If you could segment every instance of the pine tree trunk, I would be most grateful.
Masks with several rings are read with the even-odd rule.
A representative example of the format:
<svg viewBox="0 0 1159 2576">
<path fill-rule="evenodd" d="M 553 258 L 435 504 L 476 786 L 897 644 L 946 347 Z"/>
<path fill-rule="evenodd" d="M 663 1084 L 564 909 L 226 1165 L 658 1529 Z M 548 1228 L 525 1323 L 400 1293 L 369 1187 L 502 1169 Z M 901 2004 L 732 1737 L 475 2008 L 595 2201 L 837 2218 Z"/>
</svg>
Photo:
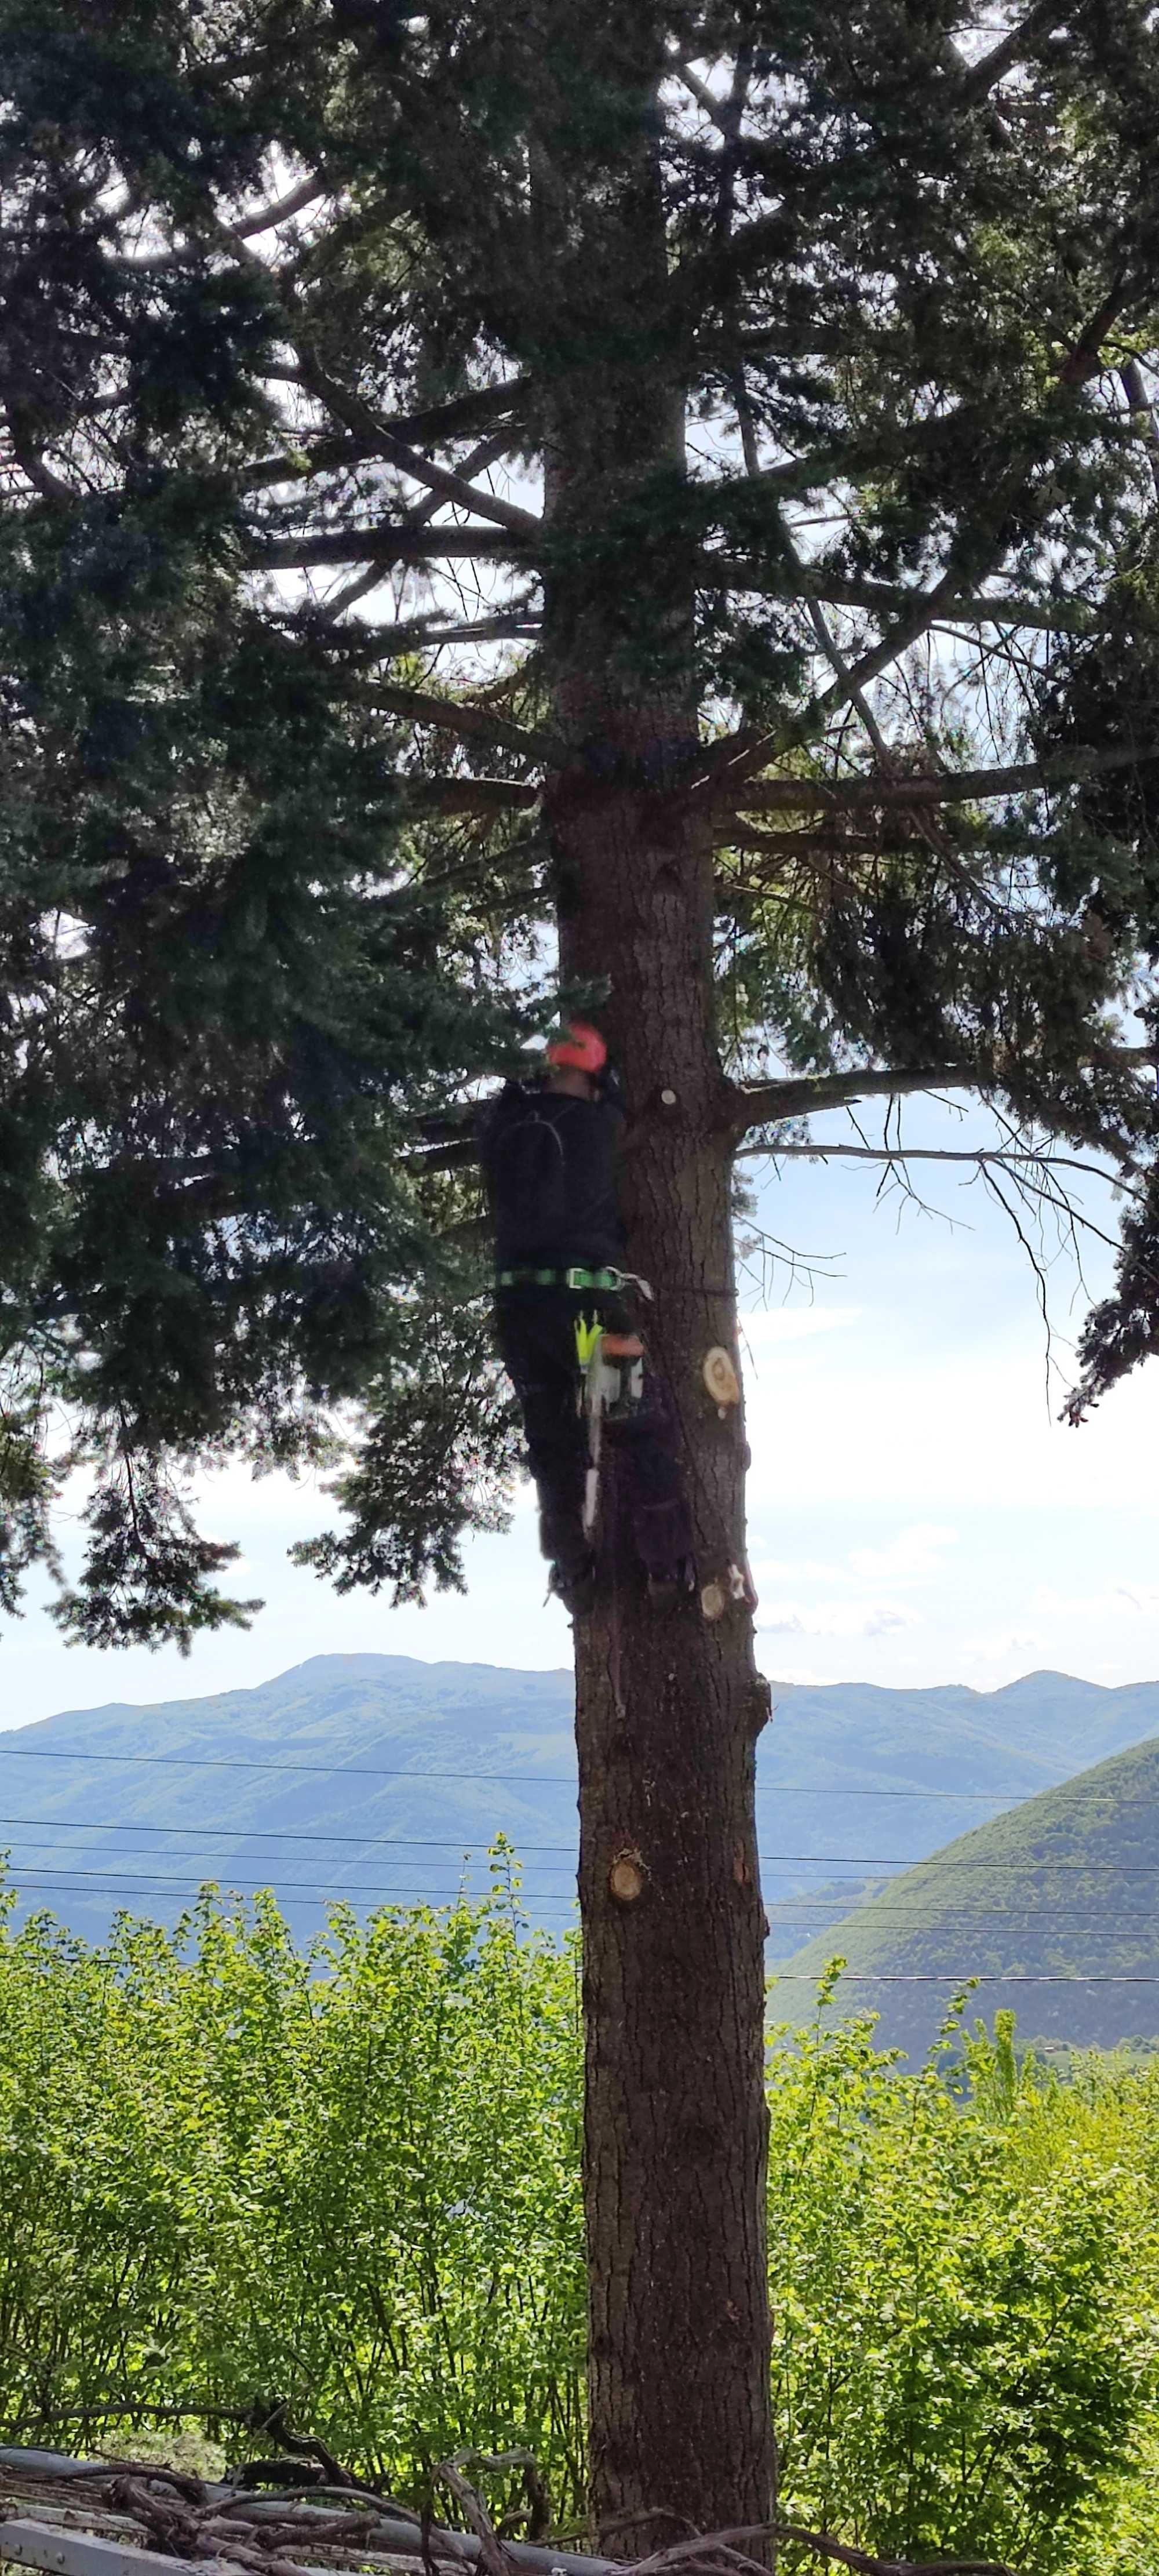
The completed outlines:
<svg viewBox="0 0 1159 2576">
<path fill-rule="evenodd" d="M 765 2227 L 766 2116 L 763 2085 L 763 1920 L 755 1837 L 754 1746 L 768 1703 L 754 1670 L 750 1616 L 738 1605 L 709 1625 L 697 1604 L 665 1618 L 649 1610 L 623 1531 L 607 1530 L 598 1611 L 578 1627 L 576 1659 L 586 2063 L 585 2186 L 589 2272 L 592 2499 L 597 2524 L 617 2542 L 657 2543 L 656 2525 L 628 2534 L 612 2518 L 661 2505 L 705 2528 L 764 2518 L 772 2495 Z M 716 1343 L 736 1352 L 727 1156 L 714 1129 L 718 1085 L 709 1011 L 705 868 L 698 855 L 646 850 L 623 814 L 577 874 L 577 904 L 563 946 L 573 972 L 583 956 L 612 964 L 613 996 L 606 1018 L 635 1105 L 673 1089 L 675 1109 L 651 1109 L 652 1132 L 626 1169 L 630 1263 L 657 1286 L 648 1344 L 678 1403 L 703 1582 L 743 1559 L 743 1428 L 735 1410 L 722 1422 L 702 1383 L 703 1354 Z"/>
<path fill-rule="evenodd" d="M 586 2057 L 585 2193 L 590 2293 L 591 2491 L 595 2523 L 617 2549 L 656 2546 L 664 2525 L 630 2519 L 662 2507 L 702 2528 L 763 2519 L 770 2509 L 774 2467 L 768 2384 L 763 1918 L 755 1833 L 755 1743 L 769 1704 L 754 1665 L 750 1612 L 736 1602 L 710 1622 L 696 1601 L 665 1617 L 651 1610 L 616 1511 L 613 1469 L 596 1612 L 577 1624 L 576 1653 Z M 546 157 L 539 181 L 546 257 L 567 239 L 552 286 L 561 306 L 581 293 L 613 353 L 603 368 L 586 359 L 581 397 L 560 399 L 546 433 L 546 510 L 555 550 L 548 580 L 545 656 L 557 732 L 569 749 L 546 794 L 558 882 L 562 978 L 611 977 L 611 997 L 598 1014 L 624 1076 L 633 1132 L 622 1175 L 630 1262 L 657 1290 L 647 1327 L 650 1352 L 680 1413 L 702 1586 L 744 1561 L 744 1430 L 740 1407 L 720 1411 L 703 1383 L 703 1357 L 716 1344 L 738 1354 L 730 1206 L 731 1161 L 714 1024 L 712 855 L 679 790 L 697 739 L 684 549 L 645 529 L 638 549 L 601 541 L 626 503 L 678 485 L 683 468 L 683 401 L 675 370 L 628 361 L 656 316 L 666 261 L 657 181 L 644 156 L 594 193 L 585 216 L 574 168 L 555 193 Z"/>
</svg>

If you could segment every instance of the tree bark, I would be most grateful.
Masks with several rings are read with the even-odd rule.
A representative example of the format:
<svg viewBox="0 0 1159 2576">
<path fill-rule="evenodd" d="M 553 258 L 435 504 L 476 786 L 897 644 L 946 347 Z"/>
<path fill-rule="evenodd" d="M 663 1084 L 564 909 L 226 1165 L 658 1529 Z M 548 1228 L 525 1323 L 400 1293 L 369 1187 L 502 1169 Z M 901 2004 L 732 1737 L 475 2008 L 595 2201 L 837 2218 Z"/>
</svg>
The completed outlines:
<svg viewBox="0 0 1159 2576">
<path fill-rule="evenodd" d="M 736 1600 L 711 1622 L 697 1600 L 664 1617 L 650 1609 L 618 1511 L 614 1458 L 606 1482 L 597 1607 L 576 1629 L 581 1905 L 586 2033 L 585 2196 L 589 2272 L 591 2487 L 594 2522 L 616 2550 L 656 2546 L 670 2513 L 673 2531 L 763 2520 L 773 2492 L 765 2222 L 764 1927 L 755 1833 L 755 1741 L 769 1704 L 754 1664 L 751 1612 Z M 544 790 L 557 874 L 562 980 L 611 979 L 597 1016 L 624 1075 L 633 1126 L 645 1135 L 623 1168 L 630 1263 L 656 1290 L 646 1325 L 650 1358 L 680 1419 L 702 1587 L 744 1563 L 744 1408 L 719 1408 L 703 1383 L 704 1354 L 723 1344 L 739 1368 L 730 1206 L 732 1136 L 714 1023 L 711 819 L 662 791 L 688 773 L 697 737 L 690 598 L 672 567 L 682 556 L 646 523 L 634 554 L 616 539 L 617 520 L 636 496 L 683 471 L 683 401 L 676 375 L 617 355 L 656 323 L 665 277 L 662 205 L 644 152 L 584 202 L 576 173 L 538 172 L 545 258 L 566 239 L 551 291 L 585 294 L 612 351 L 605 366 L 588 361 L 582 407 L 561 401 L 544 428 L 548 578 L 544 644 L 555 732 L 566 747 Z"/>
<path fill-rule="evenodd" d="M 763 2084 L 764 1932 L 755 1831 L 755 1741 L 769 1704 L 755 1670 L 750 1613 L 735 1602 L 711 1625 L 697 1602 L 665 1618 L 651 1612 L 617 1517 L 612 1485 L 596 1612 L 578 1625 L 576 1661 L 586 2062 L 585 2193 L 589 2267 L 591 2480 L 595 2520 L 610 2539 L 656 2542 L 656 2527 L 612 2530 L 612 2518 L 662 2506 L 704 2528 L 763 2519 L 772 2495 L 765 2221 L 766 2114 Z M 744 1439 L 740 1408 L 720 1416 L 702 1381 L 704 1353 L 721 1343 L 737 1358 L 729 1201 L 730 1156 L 719 1130 L 719 1074 L 711 1024 L 708 876 L 700 852 L 649 849 L 626 812 L 603 817 L 598 850 L 575 833 L 576 908 L 562 926 L 565 974 L 610 965 L 614 987 L 604 1018 L 634 1105 L 670 1088 L 677 1099 L 625 1171 L 630 1265 L 656 1285 L 648 1348 L 680 1414 L 702 1585 L 744 1563 Z"/>
</svg>

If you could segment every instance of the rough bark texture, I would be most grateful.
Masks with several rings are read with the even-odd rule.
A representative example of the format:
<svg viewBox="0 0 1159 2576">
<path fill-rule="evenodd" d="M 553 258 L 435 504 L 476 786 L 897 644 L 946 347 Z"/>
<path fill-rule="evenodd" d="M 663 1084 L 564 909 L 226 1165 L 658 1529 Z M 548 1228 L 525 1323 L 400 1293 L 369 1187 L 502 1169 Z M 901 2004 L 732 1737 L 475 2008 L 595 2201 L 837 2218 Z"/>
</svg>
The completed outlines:
<svg viewBox="0 0 1159 2576">
<path fill-rule="evenodd" d="M 581 1899 L 587 2039 L 585 2188 L 589 2260 L 592 2501 L 598 2527 L 619 2548 L 654 2545 L 663 2526 L 629 2519 L 660 2507 L 701 2527 L 762 2519 L 773 2492 L 765 2232 L 766 2114 L 763 2083 L 763 1918 L 755 1837 L 754 1756 L 768 1696 L 754 1669 L 750 1613 L 739 1603 L 710 1625 L 697 1604 L 657 1617 L 617 1533 L 614 1469 L 609 1479 L 597 1609 L 576 1634 Z M 742 1410 L 720 1412 L 703 1384 L 703 1356 L 716 1344 L 737 1353 L 727 1113 L 714 1029 L 712 849 L 670 796 L 696 741 L 690 607 L 662 541 L 629 562 L 600 543 L 636 490 L 683 468 L 683 400 L 676 367 L 616 361 L 647 330 L 665 268 L 660 200 L 644 153 L 584 201 L 578 173 L 554 170 L 546 151 L 539 179 L 545 251 L 562 303 L 580 296 L 614 351 L 603 370 L 589 364 L 582 407 L 561 406 L 546 428 L 546 506 L 555 562 L 548 584 L 545 650 L 555 733 L 568 749 L 546 792 L 557 872 L 562 977 L 612 979 L 600 1018 L 624 1075 L 636 1138 L 623 1170 L 631 1265 L 656 1285 L 649 1348 L 681 1419 L 702 1584 L 744 1560 Z"/>
<path fill-rule="evenodd" d="M 592 2491 L 597 2521 L 660 2505 L 707 2527 L 763 2517 L 772 2491 L 764 2209 L 766 2122 L 763 2082 L 763 1928 L 754 1816 L 754 1744 L 768 1704 L 753 1664 L 750 1615 L 739 1604 L 710 1626 L 696 1604 L 664 1620 L 651 1613 L 617 1538 L 613 1489 L 597 1611 L 577 1633 L 580 1860 L 586 2030 L 586 2204 L 589 2252 Z M 645 851 L 621 817 L 578 877 L 592 892 L 572 922 L 615 964 L 608 1024 L 635 1101 L 663 1086 L 678 1096 L 626 1172 L 631 1263 L 657 1286 L 648 1341 L 680 1412 L 702 1580 L 743 1559 L 743 1428 L 738 1410 L 721 1419 L 702 1382 L 703 1355 L 718 1342 L 736 1352 L 727 1153 L 713 1130 L 717 1076 L 708 1007 L 705 868 L 698 854 Z M 566 942 L 578 967 L 581 940 Z"/>
</svg>

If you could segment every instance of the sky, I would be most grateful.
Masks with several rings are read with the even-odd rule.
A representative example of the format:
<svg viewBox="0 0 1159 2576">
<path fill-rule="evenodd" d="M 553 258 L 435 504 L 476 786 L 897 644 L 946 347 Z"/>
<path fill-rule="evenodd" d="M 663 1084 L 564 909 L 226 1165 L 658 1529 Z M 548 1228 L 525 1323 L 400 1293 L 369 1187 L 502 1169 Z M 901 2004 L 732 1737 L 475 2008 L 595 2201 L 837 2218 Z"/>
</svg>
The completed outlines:
<svg viewBox="0 0 1159 2576">
<path fill-rule="evenodd" d="M 1159 1677 L 1159 1361 L 1127 1380 L 1079 1432 L 1057 1422 L 1086 1302 L 1073 1262 L 1049 1240 L 1048 1306 L 1054 1347 L 1050 1377 L 1036 1277 L 1008 1219 L 989 1202 L 969 1167 L 928 1162 L 909 1167 L 929 1207 L 880 1190 L 881 1170 L 857 1161 L 748 1166 L 762 1228 L 813 1266 L 750 1265 L 744 1288 L 744 1359 L 750 1448 L 750 1553 L 759 1592 L 758 1658 L 770 1678 L 918 1686 L 960 1681 L 982 1691 L 1046 1666 L 1110 1684 Z M 259 1683 L 315 1654 L 371 1651 L 535 1669 L 570 1662 L 570 1633 L 562 1608 L 545 1600 L 531 1488 L 520 1487 L 512 1530 L 467 1546 L 467 1592 L 398 1611 L 366 1594 L 340 1599 L 316 1576 L 287 1563 L 288 1545 L 330 1523 L 334 1508 L 316 1484 L 229 1470 L 201 1491 L 201 1525 L 243 1545 L 237 1588 L 266 1601 L 251 1630 L 201 1639 L 185 1661 L 174 1652 L 102 1652 L 63 1645 L 39 1592 L 0 1643 L 0 1726 L 18 1725 L 63 1709 L 196 1696 Z M 983 1112 L 918 1102 L 904 1110 L 905 1144 L 962 1151 L 993 1140 Z M 873 1122 L 830 1114 L 815 1135 L 847 1144 L 883 1134 L 880 1108 Z M 1111 1254 L 1089 1237 L 1083 1260 L 1090 1295 L 1107 1285 Z M 1089 1215 L 1113 1232 L 1115 1213 L 1104 1188 L 1079 1181 Z"/>
</svg>

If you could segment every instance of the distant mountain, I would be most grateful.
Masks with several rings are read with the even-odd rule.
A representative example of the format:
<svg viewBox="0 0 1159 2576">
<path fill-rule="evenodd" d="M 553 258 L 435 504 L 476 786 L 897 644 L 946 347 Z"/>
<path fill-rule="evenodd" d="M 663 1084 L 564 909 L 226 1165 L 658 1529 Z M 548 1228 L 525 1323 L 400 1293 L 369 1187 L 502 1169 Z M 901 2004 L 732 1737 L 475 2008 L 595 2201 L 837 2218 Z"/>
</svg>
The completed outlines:
<svg viewBox="0 0 1159 2576">
<path fill-rule="evenodd" d="M 880 2040 L 921 2054 L 934 2036 L 950 1997 L 969 1975 L 984 1978 L 972 2013 L 1014 2008 L 1023 2037 L 1085 2046 L 1159 2040 L 1159 1740 L 1115 1756 L 946 1846 L 815 1938 L 787 1964 L 782 1994 L 786 2019 L 834 1953 L 847 1960 L 849 2002 L 880 2012 Z"/>
<path fill-rule="evenodd" d="M 0 1848 L 7 1844 L 23 1902 L 44 1905 L 91 1938 L 120 1906 L 170 1922 L 207 1877 L 246 1891 L 273 1884 L 298 1935 L 318 1929 L 327 1903 L 449 1898 L 463 1879 L 476 1890 L 486 1882 L 486 1846 L 503 1832 L 520 1854 L 529 1911 L 557 1928 L 570 1921 L 576 1830 L 571 1674 L 357 1655 L 317 1657 L 256 1689 L 142 1707 L 119 1704 L 59 1715 L 0 1737 Z M 902 1870 L 962 1829 L 1159 1730 L 1159 1682 L 1113 1690 L 1044 1672 L 987 1695 L 959 1687 L 895 1692 L 866 1685 L 774 1686 L 775 1715 L 758 1748 L 758 1818 L 773 1956 L 795 1949 L 814 1927 L 843 1918 L 881 1869 Z"/>
</svg>

